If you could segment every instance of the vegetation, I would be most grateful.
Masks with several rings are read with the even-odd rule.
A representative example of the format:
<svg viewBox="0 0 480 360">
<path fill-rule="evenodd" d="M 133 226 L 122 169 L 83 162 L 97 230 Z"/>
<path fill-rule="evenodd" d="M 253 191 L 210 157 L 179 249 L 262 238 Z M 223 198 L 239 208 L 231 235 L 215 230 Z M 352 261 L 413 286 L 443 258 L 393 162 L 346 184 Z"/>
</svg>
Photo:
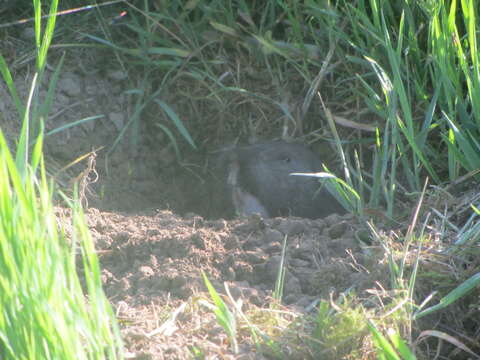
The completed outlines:
<svg viewBox="0 0 480 360">
<path fill-rule="evenodd" d="M 36 141 L 31 160 L 28 164 L 22 164 L 22 160 L 16 162 L 10 152 L 3 135 L 0 131 L 0 172 L 2 180 L 0 188 L 1 205 L 0 210 L 0 267 L 2 271 L 0 278 L 0 352 L 2 359 L 121 359 L 121 342 L 112 311 L 102 289 L 98 260 L 78 201 L 71 203 L 72 230 L 68 235 L 65 228 L 58 229 L 57 217 L 52 204 L 52 189 L 47 180 L 42 158 L 42 135 Z M 77 256 L 82 260 L 82 278 L 77 275 Z M 23 132 L 20 143 L 26 138 Z"/>
<path fill-rule="evenodd" d="M 98 261 L 79 201 L 68 202 L 71 209 L 71 231 L 63 226 L 59 228 L 52 198 L 54 191 L 46 176 L 42 153 L 43 133 L 38 101 L 35 92 L 45 67 L 47 51 L 51 41 L 55 24 L 55 15 L 49 18 L 43 34 L 41 32 L 40 1 L 34 1 L 36 26 L 37 55 L 36 72 L 27 105 L 22 103 L 13 84 L 11 75 L 4 59 L 0 56 L 0 70 L 14 100 L 23 124 L 15 155 L 10 150 L 3 134 L 0 130 L 0 269 L 0 358 L 5 359 L 122 359 L 122 345 L 117 326 L 110 305 L 103 292 Z M 51 12 L 56 13 L 57 1 L 52 1 Z M 33 142 L 29 140 L 33 133 L 39 134 Z M 83 271 L 81 278 L 77 272 L 79 268 Z M 77 260 L 81 260 L 81 266 L 77 267 Z"/>
<path fill-rule="evenodd" d="M 152 104 L 162 110 L 165 116 L 155 123 L 177 147 L 181 139 L 191 144 L 215 141 L 210 132 L 194 127 L 192 117 L 198 106 L 209 110 L 213 119 L 203 121 L 203 129 L 215 126 L 215 136 L 252 138 L 263 132 L 274 133 L 283 128 L 289 136 L 306 136 L 310 141 L 327 140 L 342 154 L 343 171 L 348 184 L 362 193 L 363 204 L 374 207 L 386 202 L 388 216 L 392 217 L 398 207 L 399 188 L 407 195 L 419 194 L 423 185 L 423 177 L 428 176 L 437 185 L 453 180 L 478 168 L 478 119 L 475 93 L 478 86 L 476 39 L 476 9 L 473 1 L 442 1 L 396 2 L 359 0 L 292 3 L 285 1 L 248 2 L 240 1 L 190 2 L 187 7 L 177 0 L 163 5 L 145 2 L 141 8 L 128 3 L 129 21 L 114 31 L 122 33 L 121 39 L 104 23 L 105 38 L 87 34 L 92 40 L 112 47 L 122 65 L 145 74 L 130 91 L 138 97 L 137 110 L 127 126 L 138 130 L 139 114 Z M 255 124 L 245 126 L 246 114 L 228 119 L 219 119 L 229 105 L 242 109 L 246 103 L 265 115 Z M 184 97 L 187 111 L 180 115 L 169 103 L 169 90 L 176 90 L 176 96 Z M 263 94 L 246 87 L 271 84 Z M 294 104 L 292 93 L 305 94 L 300 104 Z M 323 120 L 323 132 L 317 115 L 320 109 Z M 255 84 L 249 79 L 252 75 L 259 78 Z M 187 81 L 193 89 L 184 91 Z M 140 136 L 135 129 L 130 136 Z M 264 104 L 272 105 L 267 112 Z M 369 163 L 371 167 L 359 166 Z"/>
<path fill-rule="evenodd" d="M 273 136 L 300 137 L 312 144 L 324 142 L 337 153 L 345 189 L 359 195 L 351 200 L 357 214 L 370 224 L 372 242 L 382 247 L 390 271 L 389 298 L 363 301 L 352 294 L 342 295 L 335 306 L 321 301 L 314 316 L 302 317 L 269 312 L 277 324 L 287 317 L 281 336 L 272 336 L 258 324 L 253 325 L 232 298 L 232 312 L 204 276 L 215 305 L 211 306 L 229 337 L 233 353 L 238 351 L 239 318 L 248 326 L 259 348 L 265 343 L 275 357 L 282 358 L 282 345 L 307 346 L 313 358 L 359 358 L 410 359 L 426 354 L 416 346 L 427 337 L 436 337 L 473 354 L 469 347 L 441 332 L 419 333 L 416 321 L 434 312 L 468 300 L 468 296 L 479 287 L 480 266 L 471 260 L 478 248 L 478 204 L 472 204 L 466 216 L 458 216 L 460 211 L 437 210 L 443 203 L 429 201 L 477 180 L 480 161 L 480 72 L 477 43 L 480 24 L 475 0 L 407 1 L 362 0 L 312 1 L 269 0 L 265 1 L 174 1 L 164 2 L 121 2 L 129 14 L 124 24 L 112 26 L 104 6 L 97 9 L 99 31 L 84 34 L 91 43 L 113 50 L 117 64 L 132 74 L 129 92 L 135 100 L 135 109 L 110 151 L 127 136 L 133 146 L 143 141 L 140 123 L 148 111 L 162 112 L 147 125 L 163 133 L 181 158 L 184 149 L 231 140 Z M 8 270 L 1 279 L 0 350 L 6 358 L 26 348 L 24 358 L 41 350 L 54 359 L 82 348 L 89 359 L 93 353 L 116 357 L 118 345 L 109 307 L 101 292 L 97 264 L 79 207 L 73 203 L 73 216 L 79 242 L 84 253 L 85 282 L 89 303 L 87 307 L 74 267 L 75 240 L 68 247 L 64 234 L 57 234 L 51 203 L 51 193 L 41 164 L 41 118 L 49 109 L 37 107 L 31 119 L 31 102 L 22 106 L 4 59 L 0 57 L 0 70 L 24 122 L 14 161 L 0 137 L 1 203 L 1 267 Z M 38 75 L 41 79 L 56 19 L 50 16 L 42 37 L 39 0 L 34 1 Z M 448 275 L 418 266 L 429 254 L 425 249 L 458 259 L 454 262 L 455 282 Z M 376 229 L 369 215 L 380 212 L 382 220 L 406 224 L 397 239 Z M 435 288 L 426 286 L 431 293 L 417 292 L 419 278 L 424 283 L 442 284 L 439 304 L 426 307 Z M 58 318 L 45 317 L 45 308 L 61 308 Z M 30 135 L 40 134 L 29 161 Z M 436 243 L 427 228 L 440 229 Z M 61 338 L 63 345 L 57 350 L 49 345 Z M 306 337 L 293 340 L 292 332 L 300 332 Z M 52 302 L 51 293 L 68 301 Z M 49 11 L 56 13 L 57 1 L 52 0 Z M 282 281 L 277 282 L 277 297 L 281 298 Z M 39 248 L 41 257 L 26 250 Z M 198 114 L 208 114 L 208 118 L 197 119 Z M 66 333 L 62 327 L 74 324 Z M 105 321 L 92 320 L 92 314 Z"/>
</svg>

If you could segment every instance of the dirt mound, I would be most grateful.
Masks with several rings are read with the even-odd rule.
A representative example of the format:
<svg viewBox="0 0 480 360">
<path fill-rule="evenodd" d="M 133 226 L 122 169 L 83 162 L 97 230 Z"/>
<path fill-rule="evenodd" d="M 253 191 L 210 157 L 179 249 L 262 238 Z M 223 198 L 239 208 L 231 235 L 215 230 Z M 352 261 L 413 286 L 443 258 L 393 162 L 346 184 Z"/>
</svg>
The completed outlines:
<svg viewBox="0 0 480 360">
<path fill-rule="evenodd" d="M 202 334 L 201 328 L 179 337 L 175 330 L 166 333 L 162 323 L 167 323 L 175 308 L 181 309 L 183 315 L 176 319 L 176 326 L 191 326 L 192 319 L 185 307 L 195 306 L 192 302 L 199 293 L 206 291 L 200 273 L 205 272 L 218 291 L 222 292 L 223 282 L 227 282 L 234 299 L 244 299 L 247 307 L 262 306 L 270 301 L 280 267 L 283 241 L 286 237 L 286 250 L 285 263 L 286 271 L 283 302 L 302 312 L 309 311 L 320 297 L 327 298 L 331 292 L 338 294 L 354 286 L 358 294 L 371 285 L 381 272 L 368 273 L 367 265 L 354 232 L 359 226 L 352 216 L 332 215 L 324 219 L 314 220 L 295 218 L 285 218 L 263 219 L 257 216 L 229 221 L 222 220 L 208 221 L 193 215 L 188 218 L 182 218 L 169 211 L 160 211 L 143 215 L 123 215 L 90 209 L 87 215 L 89 226 L 100 256 L 105 291 L 119 315 L 129 351 L 138 355 L 148 338 L 145 354 L 158 358 L 182 358 L 188 355 L 189 347 L 197 343 L 209 354 L 216 347 L 223 348 L 221 354 L 229 353 L 222 335 Z M 214 321 L 212 312 L 205 313 L 205 320 Z M 219 343 L 207 350 L 210 341 L 214 342 L 217 337 Z M 243 353 L 255 354 L 253 346 Z M 200 337 L 207 336 L 209 341 Z"/>
</svg>

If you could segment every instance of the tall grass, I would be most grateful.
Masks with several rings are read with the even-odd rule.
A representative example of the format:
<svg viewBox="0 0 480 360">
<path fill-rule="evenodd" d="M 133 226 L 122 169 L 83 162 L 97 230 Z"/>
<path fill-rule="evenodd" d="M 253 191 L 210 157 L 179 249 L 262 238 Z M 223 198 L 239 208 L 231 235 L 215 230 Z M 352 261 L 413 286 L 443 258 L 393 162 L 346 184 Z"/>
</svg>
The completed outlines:
<svg viewBox="0 0 480 360">
<path fill-rule="evenodd" d="M 112 310 L 102 290 L 99 267 L 92 241 L 78 202 L 72 203 L 72 236 L 69 240 L 63 229 L 58 227 L 58 221 L 53 209 L 52 190 L 46 178 L 42 157 L 42 135 L 38 138 L 29 163 L 21 170 L 9 150 L 4 135 L 0 132 L 0 226 L 0 266 L 2 270 L 0 277 L 0 347 L 3 359 L 121 359 L 121 343 Z M 83 286 L 77 274 L 76 261 L 79 249 L 81 253 L 84 282 Z"/>
<path fill-rule="evenodd" d="M 0 269 L 0 353 L 1 359 L 122 359 L 122 346 L 114 315 L 102 288 L 98 261 L 79 201 L 70 202 L 71 212 L 71 231 L 67 232 L 67 219 L 58 220 L 53 207 L 53 185 L 47 180 L 42 153 L 44 117 L 50 108 L 43 103 L 44 112 L 36 111 L 43 107 L 38 101 L 38 88 L 46 63 L 47 52 L 52 39 L 55 23 L 55 16 L 49 17 L 43 33 L 41 21 L 41 1 L 34 0 L 37 57 L 36 70 L 26 104 L 22 103 L 5 60 L 0 55 L 0 71 L 14 100 L 22 126 L 14 155 L 0 129 Z M 56 13 L 58 1 L 52 0 L 50 7 L 50 14 Z M 81 269 L 82 277 L 76 272 Z"/>
<path fill-rule="evenodd" d="M 410 1 L 389 2 L 378 0 L 292 3 L 280 0 L 260 2 L 232 1 L 190 2 L 186 7 L 180 0 L 158 5 L 146 2 L 139 7 L 130 4 L 129 20 L 120 43 L 114 41 L 109 28 L 105 26 L 105 39 L 88 33 L 90 38 L 112 48 L 123 63 L 141 70 L 145 76 L 130 88 L 129 93 L 136 97 L 136 104 L 130 121 L 117 140 L 130 133 L 139 143 L 141 115 L 147 108 L 156 107 L 161 115 L 155 119 L 157 127 L 175 147 L 179 153 L 181 139 L 192 145 L 212 140 L 211 127 L 212 117 L 224 114 L 233 105 L 229 99 L 251 104 L 268 103 L 284 114 L 282 119 L 265 119 L 265 127 L 273 129 L 295 123 L 297 135 L 308 129 L 310 140 L 326 139 L 344 149 L 345 155 L 342 164 L 348 185 L 364 195 L 362 200 L 365 205 L 377 207 L 385 203 L 388 217 L 397 216 L 398 190 L 402 190 L 401 200 L 420 193 L 424 177 L 428 176 L 437 185 L 454 179 L 479 167 L 480 161 L 478 135 L 480 101 L 477 95 L 480 83 L 477 44 L 477 11 L 474 0 Z M 325 129 L 331 126 L 326 112 L 335 111 L 358 107 L 364 115 L 354 115 L 352 120 L 360 124 L 366 122 L 377 129 L 376 133 L 358 131 L 356 136 L 347 135 L 345 129 L 335 124 L 341 136 L 327 135 Z M 246 87 L 242 79 L 246 70 L 259 72 L 279 89 L 262 94 Z M 191 89 L 178 94 L 184 99 L 190 96 L 197 102 L 182 107 L 182 115 L 168 95 L 184 79 Z M 275 94 L 286 94 L 292 86 L 303 89 L 303 100 L 299 109 Z M 247 132 L 244 119 L 230 117 L 218 120 L 217 132 L 229 122 L 241 132 Z M 198 114 L 198 103 L 208 103 L 208 117 L 193 121 L 185 117 L 186 109 L 194 119 Z M 319 92 L 326 103 L 326 108 L 316 101 Z M 250 134 L 236 134 L 247 138 Z"/>
<path fill-rule="evenodd" d="M 448 165 L 449 174 L 452 179 L 457 178 L 461 168 L 469 171 L 477 169 L 480 165 L 480 144 L 478 140 L 480 124 L 480 103 L 479 99 L 480 83 L 479 55 L 477 45 L 477 27 L 478 23 L 477 14 L 478 9 L 474 1 L 468 0 L 460 3 L 452 0 L 449 7 L 447 3 L 438 5 L 429 11 L 433 19 L 429 25 L 429 33 L 431 45 L 431 51 L 436 55 L 430 66 L 431 77 L 436 80 L 436 85 L 440 90 L 439 100 L 441 104 L 442 117 L 439 123 L 442 127 L 442 137 L 448 146 Z"/>
<path fill-rule="evenodd" d="M 366 92 L 374 101 L 367 102 L 371 109 L 380 113 L 386 121 L 380 140 L 377 144 L 376 159 L 374 172 L 374 189 L 383 188 L 388 207 L 388 214 L 392 216 L 394 200 L 398 186 L 406 187 L 407 191 L 416 192 L 420 190 L 421 178 L 427 175 L 437 184 L 456 179 L 460 174 L 478 168 L 478 111 L 478 87 L 479 81 L 478 56 L 476 41 L 476 8 L 473 1 L 407 2 L 403 1 L 392 4 L 386 1 L 360 1 L 355 5 L 346 2 L 342 9 L 348 14 L 350 29 L 338 35 L 354 49 L 352 60 L 361 63 L 366 60 L 371 66 L 381 87 L 362 79 Z M 375 186 L 375 182 L 381 182 L 382 186 Z"/>
</svg>

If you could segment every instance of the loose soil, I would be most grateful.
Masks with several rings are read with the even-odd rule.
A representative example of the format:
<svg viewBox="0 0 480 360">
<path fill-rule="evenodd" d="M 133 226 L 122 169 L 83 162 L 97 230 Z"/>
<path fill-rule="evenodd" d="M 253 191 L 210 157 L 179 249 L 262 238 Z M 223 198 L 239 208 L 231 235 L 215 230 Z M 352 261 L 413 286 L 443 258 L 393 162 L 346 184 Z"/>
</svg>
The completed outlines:
<svg viewBox="0 0 480 360">
<path fill-rule="evenodd" d="M 240 355 L 231 354 L 225 333 L 216 322 L 213 313 L 200 305 L 208 299 L 201 276 L 203 271 L 220 293 L 225 293 L 224 287 L 226 283 L 234 300 L 243 300 L 243 312 L 250 313 L 269 306 L 280 268 L 282 245 L 286 239 L 285 278 L 283 302 L 290 310 L 303 314 L 313 310 L 319 299 L 327 299 L 353 286 L 359 294 L 374 285 L 373 280 L 383 278 L 381 265 L 373 267 L 362 254 L 354 231 L 359 227 L 353 217 L 332 215 L 324 219 L 310 220 L 295 218 L 262 219 L 257 216 L 229 221 L 221 219 L 208 221 L 197 215 L 181 217 L 165 209 L 140 215 L 128 215 L 89 209 L 87 218 L 102 264 L 102 277 L 106 293 L 115 308 L 120 320 L 127 350 L 137 358 L 174 359 L 191 358 L 195 347 L 211 358 L 254 359 L 263 359 L 251 340 L 242 343 Z M 302 358 L 308 354 L 299 352 Z M 169 319 L 175 314 L 174 322 Z"/>
</svg>

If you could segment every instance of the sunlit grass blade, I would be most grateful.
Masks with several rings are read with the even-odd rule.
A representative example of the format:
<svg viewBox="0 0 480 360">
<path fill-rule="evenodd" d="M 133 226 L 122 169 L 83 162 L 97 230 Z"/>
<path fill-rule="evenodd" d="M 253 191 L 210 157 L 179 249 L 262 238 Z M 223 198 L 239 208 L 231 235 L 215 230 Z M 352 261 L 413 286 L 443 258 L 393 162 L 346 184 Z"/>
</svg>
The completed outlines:
<svg viewBox="0 0 480 360">
<path fill-rule="evenodd" d="M 398 332 L 393 329 L 387 330 L 389 331 L 388 338 L 382 335 L 382 333 L 378 330 L 376 326 L 372 321 L 368 321 L 368 327 L 373 337 L 374 342 L 377 348 L 377 354 L 379 359 L 390 360 L 416 360 L 416 357 L 412 351 L 408 347 L 404 340 L 400 336 Z"/>
<path fill-rule="evenodd" d="M 0 53 L 0 72 L 8 88 L 10 95 L 13 99 L 19 118 L 23 118 L 23 116 L 25 109 L 20 99 L 13 81 L 13 79 L 10 71 L 4 57 Z"/>
<path fill-rule="evenodd" d="M 45 137 L 51 136 L 66 130 L 88 122 L 93 121 L 104 118 L 104 115 L 94 115 L 96 116 L 92 116 L 77 120 L 58 127 L 49 131 L 45 134 Z"/>
<path fill-rule="evenodd" d="M 225 303 L 219 295 L 203 271 L 202 272 L 202 276 L 203 280 L 212 299 L 214 303 L 213 312 L 215 313 L 218 323 L 223 327 L 227 334 L 231 342 L 233 351 L 234 353 L 238 353 L 237 334 L 237 328 L 236 319 Z"/>
<path fill-rule="evenodd" d="M 284 237 L 280 259 L 280 262 L 276 280 L 275 283 L 275 288 L 273 292 L 272 297 L 278 301 L 279 302 L 281 302 L 283 296 L 284 290 L 286 270 L 285 265 L 286 248 L 287 240 L 287 235 L 284 236 Z"/>
<path fill-rule="evenodd" d="M 187 142 L 188 142 L 195 150 L 196 146 L 188 131 L 183 124 L 179 117 L 173 109 L 167 104 L 163 101 L 156 99 L 153 100 L 156 102 L 172 121 L 177 129 Z"/>
<path fill-rule="evenodd" d="M 34 120 L 38 118 L 39 119 L 48 120 L 48 116 L 53 104 L 58 81 L 61 75 L 61 71 L 62 71 L 65 58 L 65 52 L 60 58 L 59 62 L 58 62 L 52 75 L 49 82 L 47 92 L 44 101 L 39 105 L 38 110 L 34 117 Z M 39 130 L 38 129 L 38 124 L 33 123 L 33 134 L 38 134 Z"/>
<path fill-rule="evenodd" d="M 385 360 L 401 360 L 400 356 L 397 353 L 386 337 L 384 337 L 376 327 L 372 321 L 368 321 L 367 325 L 373 336 L 374 342 L 376 346 L 377 350 L 378 359 Z"/>
<path fill-rule="evenodd" d="M 38 72 L 42 72 L 46 64 L 47 54 L 49 48 L 52 40 L 56 21 L 56 16 L 58 5 L 58 0 L 51 0 L 50 3 L 49 15 L 50 15 L 47 19 L 47 23 L 42 36 L 41 29 L 42 12 L 40 0 L 34 0 L 35 20 L 35 35 L 37 48 L 37 52 L 36 63 Z"/>
<path fill-rule="evenodd" d="M 426 309 L 420 311 L 414 314 L 414 319 L 419 319 L 434 312 L 444 308 L 448 306 L 461 298 L 480 285 L 480 273 L 477 273 L 469 278 L 447 294 L 447 295 L 441 298 L 438 304 L 430 307 Z"/>
<path fill-rule="evenodd" d="M 388 333 L 388 334 L 390 341 L 395 349 L 397 350 L 400 355 L 402 360 L 414 360 L 417 358 L 416 357 L 412 350 L 410 349 L 405 341 L 400 335 L 397 331 L 392 331 Z"/>
<path fill-rule="evenodd" d="M 79 207 L 73 208 L 74 237 L 69 241 L 58 225 L 52 203 L 52 189 L 47 180 L 41 155 L 42 137 L 33 146 L 32 163 L 20 172 L 7 146 L 6 140 L 0 131 L 0 172 L 3 180 L 0 186 L 0 254 L 0 264 L 3 270 L 0 279 L 0 348 L 7 352 L 2 353 L 4 359 L 34 358 L 85 359 L 93 357 L 100 359 L 121 359 L 121 343 L 110 306 L 103 292 L 95 252 Z M 87 284 L 88 304 L 77 275 L 76 252 L 77 246 L 81 247 L 85 262 L 84 275 Z M 37 168 L 38 177 L 33 172 Z"/>
</svg>

